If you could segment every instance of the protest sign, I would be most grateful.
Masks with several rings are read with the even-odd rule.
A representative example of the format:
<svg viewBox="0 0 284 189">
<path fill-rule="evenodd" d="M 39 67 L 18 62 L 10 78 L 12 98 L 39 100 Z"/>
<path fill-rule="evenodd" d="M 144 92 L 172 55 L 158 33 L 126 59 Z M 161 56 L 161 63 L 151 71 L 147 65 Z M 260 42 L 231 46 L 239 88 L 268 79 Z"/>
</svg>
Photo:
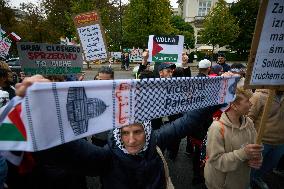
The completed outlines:
<svg viewBox="0 0 284 189">
<path fill-rule="evenodd" d="M 152 62 L 171 62 L 175 63 L 178 62 L 182 62 L 182 56 L 184 40 L 184 36 L 180 35 L 176 36 L 162 36 L 150 35 L 149 38 L 148 45 L 149 53 L 149 57 L 148 61 Z"/>
<path fill-rule="evenodd" d="M 90 61 L 106 59 L 107 57 L 107 48 L 104 35 L 104 31 L 100 22 L 100 18 L 98 12 L 94 11 L 92 12 L 88 12 L 80 14 L 74 17 L 74 22 L 77 28 L 77 32 L 80 39 L 86 61 Z"/>
<path fill-rule="evenodd" d="M 4 58 L 5 60 L 7 56 L 8 56 L 10 47 L 11 47 L 12 41 L 13 40 L 9 39 L 5 31 L 0 28 L 0 57 Z"/>
<path fill-rule="evenodd" d="M 247 73 L 246 74 L 245 87 L 250 88 L 263 88 L 270 89 L 262 114 L 262 116 L 258 132 L 257 140 L 257 144 L 262 144 L 262 139 L 265 129 L 268 116 L 270 113 L 271 106 L 275 96 L 277 89 L 284 90 L 284 35 L 283 31 L 284 27 L 284 1 L 274 0 L 263 0 L 261 2 L 258 14 L 249 58 Z"/>
<path fill-rule="evenodd" d="M 110 56 L 116 58 L 114 59 L 119 59 L 120 61 L 122 53 L 120 52 L 110 52 Z"/>
<path fill-rule="evenodd" d="M 23 42 L 19 42 L 21 43 L 17 43 L 17 47 L 22 68 L 26 75 L 33 75 L 37 74 L 48 75 L 61 75 L 77 73 L 81 73 L 83 63 L 81 47 L 68 45 L 51 44 L 39 43 Z"/>
<path fill-rule="evenodd" d="M 140 48 L 136 49 L 131 49 L 130 54 L 130 58 L 129 56 L 130 62 L 142 62 L 143 56 L 142 58 L 143 49 L 139 49 Z"/>
<path fill-rule="evenodd" d="M 0 150 L 10 150 L 33 151 L 42 150 L 74 140 L 115 128 L 124 126 L 130 124 L 165 116 L 213 105 L 227 103 L 234 99 L 236 85 L 240 77 L 221 77 L 207 78 L 182 78 L 162 79 L 136 80 L 114 80 L 86 81 L 78 82 L 36 83 L 29 88 L 20 108 L 16 103 L 9 106 L 5 112 L 9 115 L 14 111 L 20 111 L 22 123 L 18 126 L 13 131 L 17 130 L 18 140 L 7 139 L 5 140 L 0 140 Z M 16 123 L 15 119 L 7 119 L 3 121 L 3 117 L 6 117 L 3 112 L 0 117 L 0 134 L 3 125 L 11 127 Z"/>
<path fill-rule="evenodd" d="M 280 86 L 284 86 L 284 23 L 284 1 L 274 0 L 269 1 L 263 1 L 260 7 L 251 48 L 250 55 L 246 77 L 246 86 L 252 88 L 276 88 Z"/>
</svg>

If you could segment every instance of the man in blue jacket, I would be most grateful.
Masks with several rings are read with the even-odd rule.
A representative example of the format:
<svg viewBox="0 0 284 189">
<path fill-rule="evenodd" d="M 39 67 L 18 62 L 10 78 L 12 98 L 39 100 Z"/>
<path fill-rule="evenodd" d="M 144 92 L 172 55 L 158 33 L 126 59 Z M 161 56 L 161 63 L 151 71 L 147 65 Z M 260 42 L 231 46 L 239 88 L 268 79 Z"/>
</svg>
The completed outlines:
<svg viewBox="0 0 284 189">
<path fill-rule="evenodd" d="M 223 70 L 223 72 L 227 72 L 230 71 L 231 68 L 229 67 L 231 66 L 226 63 L 226 58 L 224 54 L 220 53 L 219 55 L 218 53 L 218 62 L 217 63 L 222 66 Z"/>
</svg>

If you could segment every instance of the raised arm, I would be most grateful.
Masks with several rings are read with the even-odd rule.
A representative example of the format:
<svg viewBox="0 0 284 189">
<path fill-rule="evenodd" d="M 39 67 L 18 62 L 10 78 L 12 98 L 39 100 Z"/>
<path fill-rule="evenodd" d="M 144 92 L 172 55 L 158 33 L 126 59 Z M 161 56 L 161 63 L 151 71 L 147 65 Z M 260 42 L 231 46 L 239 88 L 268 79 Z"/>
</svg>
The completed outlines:
<svg viewBox="0 0 284 189">
<path fill-rule="evenodd" d="M 215 105 L 217 106 L 212 106 L 187 112 L 180 118 L 163 126 L 158 130 L 155 131 L 157 136 L 157 142 L 159 146 L 159 147 L 163 148 L 168 145 L 173 141 L 179 138 L 183 138 L 189 134 L 194 132 L 195 131 L 197 127 L 199 127 L 202 122 L 202 120 L 206 120 L 210 118 L 215 111 L 216 111 L 224 105 Z"/>
</svg>

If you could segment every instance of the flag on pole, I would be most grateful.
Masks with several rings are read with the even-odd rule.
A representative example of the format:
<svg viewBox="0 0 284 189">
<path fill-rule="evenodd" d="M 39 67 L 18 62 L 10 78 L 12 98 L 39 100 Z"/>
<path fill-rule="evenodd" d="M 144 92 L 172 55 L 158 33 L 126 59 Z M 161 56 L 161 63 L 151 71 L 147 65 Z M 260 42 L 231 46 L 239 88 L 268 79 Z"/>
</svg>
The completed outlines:
<svg viewBox="0 0 284 189">
<path fill-rule="evenodd" d="M 22 38 L 15 33 L 13 32 L 9 34 L 9 38 L 10 37 L 15 41 L 17 42 L 21 40 L 21 39 Z"/>
</svg>

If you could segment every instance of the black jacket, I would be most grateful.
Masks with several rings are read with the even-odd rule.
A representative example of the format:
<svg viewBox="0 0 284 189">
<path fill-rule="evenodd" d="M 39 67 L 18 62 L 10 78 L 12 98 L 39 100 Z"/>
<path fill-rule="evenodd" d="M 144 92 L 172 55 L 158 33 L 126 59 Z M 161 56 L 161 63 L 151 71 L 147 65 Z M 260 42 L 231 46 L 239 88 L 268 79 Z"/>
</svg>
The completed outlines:
<svg viewBox="0 0 284 189">
<path fill-rule="evenodd" d="M 213 106 L 188 112 L 182 117 L 165 125 L 159 129 L 152 132 L 150 142 L 147 150 L 141 154 L 137 155 L 129 155 L 122 152 L 116 145 L 113 137 L 110 137 L 107 145 L 103 147 L 98 147 L 82 139 L 67 143 L 63 145 L 39 152 L 34 153 L 34 156 L 43 163 L 53 165 L 59 166 L 71 172 L 73 171 L 79 174 L 94 176 L 100 176 L 102 181 L 103 189 L 161 189 L 165 188 L 165 180 L 163 163 L 156 150 L 157 144 L 162 150 L 173 141 L 179 138 L 182 138 L 194 131 L 194 128 L 199 126 L 200 119 L 203 119 L 204 114 L 212 115 L 220 106 Z"/>
</svg>

